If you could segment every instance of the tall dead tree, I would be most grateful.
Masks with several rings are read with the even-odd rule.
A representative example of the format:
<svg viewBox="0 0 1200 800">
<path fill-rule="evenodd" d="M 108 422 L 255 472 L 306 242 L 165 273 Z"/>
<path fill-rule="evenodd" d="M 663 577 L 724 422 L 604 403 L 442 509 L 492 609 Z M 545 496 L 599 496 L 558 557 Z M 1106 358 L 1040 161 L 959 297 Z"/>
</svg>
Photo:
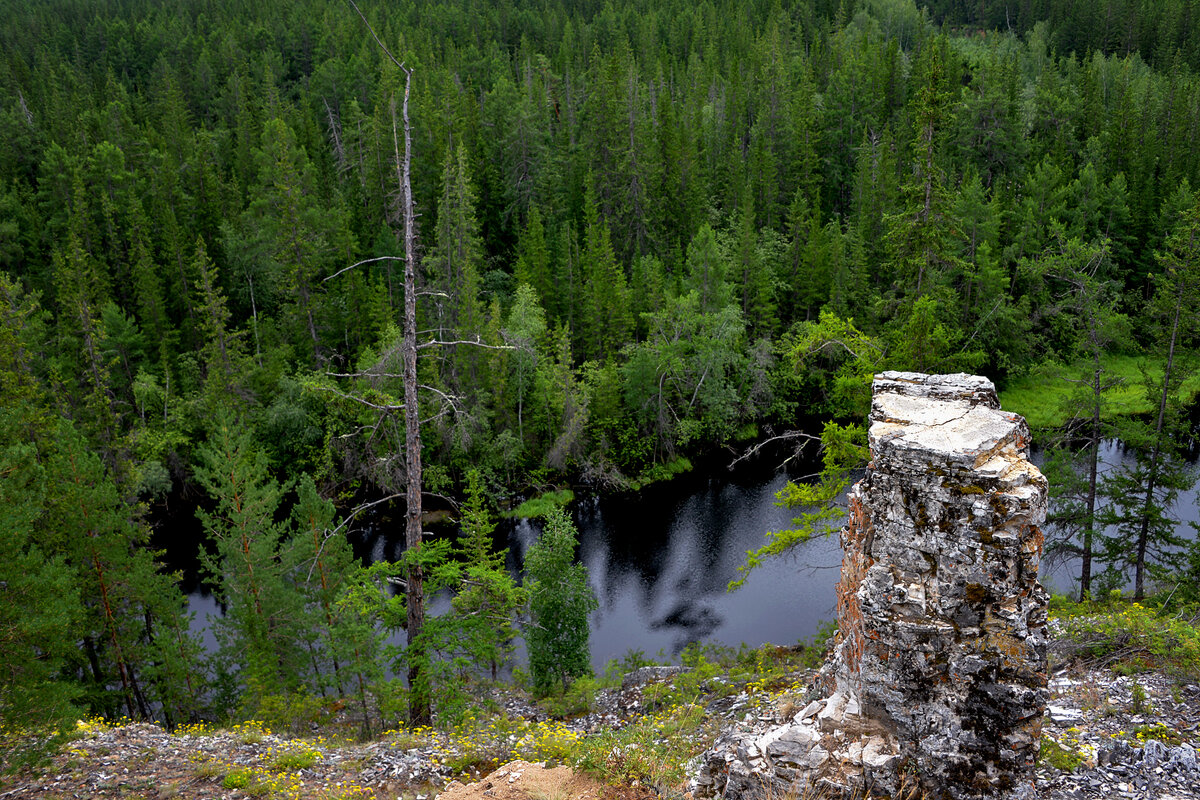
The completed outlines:
<svg viewBox="0 0 1200 800">
<path fill-rule="evenodd" d="M 411 187 L 411 131 L 408 108 L 413 70 L 395 58 L 353 0 L 347 0 L 366 26 L 383 53 L 406 76 L 401 111 L 404 146 L 401 154 L 394 94 L 390 101 L 396 174 L 399 185 L 405 255 L 403 291 L 404 299 L 401 349 L 404 417 L 405 421 L 405 542 L 409 553 L 404 583 L 406 598 L 406 651 L 410 692 L 409 709 L 410 723 L 415 726 L 432 724 L 432 710 L 428 678 L 421 674 L 425 661 L 421 636 L 425 623 L 424 577 L 418 558 L 413 557 L 422 546 L 422 470 L 417 368 L 417 336 L 414 210 Z"/>
<path fill-rule="evenodd" d="M 422 545 L 422 465 L 417 373 L 416 282 L 414 256 L 414 213 L 410 178 L 411 156 L 411 136 L 408 107 L 412 70 L 400 64 L 406 78 L 402 109 L 404 148 L 402 159 L 396 142 L 395 99 L 391 103 L 394 143 L 403 217 L 405 257 L 402 349 L 405 432 L 406 498 L 406 548 L 413 553 Z M 424 659 L 412 650 L 421 646 L 419 635 L 424 627 L 425 613 L 423 590 L 423 572 L 417 560 L 410 559 L 406 577 L 407 645 L 410 651 L 408 677 L 410 688 L 410 718 L 413 725 L 429 725 L 432 720 L 430 697 L 426 681 L 422 680 L 420 670 Z"/>
<path fill-rule="evenodd" d="M 400 349 L 403 403 L 380 405 L 357 397 L 341 396 L 364 403 L 387 415 L 402 409 L 404 413 L 405 517 L 406 564 L 404 579 L 406 602 L 406 657 L 408 668 L 410 724 L 417 726 L 432 723 L 432 688 L 427 670 L 429 657 L 421 634 L 425 627 L 424 575 L 418 554 L 422 545 L 422 467 L 419 392 L 424 390 L 438 396 L 445 414 L 448 408 L 457 413 L 459 398 L 435 388 L 418 383 L 417 364 L 418 351 L 427 348 L 471 346 L 493 349 L 513 349 L 506 345 L 484 344 L 479 337 L 439 339 L 435 336 L 418 344 L 416 299 L 418 295 L 415 249 L 414 210 L 411 186 L 411 130 L 408 108 L 413 70 L 395 58 L 379 38 L 353 0 L 346 0 L 358 14 L 385 55 L 405 76 L 404 92 L 398 121 L 395 95 L 390 100 L 394 155 L 404 246 L 403 314 Z M 386 355 L 377 368 L 358 373 L 328 373 L 330 377 L 383 379 L 397 377 L 384 366 Z M 358 262 L 328 277 L 327 281 L 346 271 L 371 262 L 396 260 L 395 256 L 381 256 Z M 400 145 L 401 131 L 403 135 L 403 151 Z"/>
</svg>

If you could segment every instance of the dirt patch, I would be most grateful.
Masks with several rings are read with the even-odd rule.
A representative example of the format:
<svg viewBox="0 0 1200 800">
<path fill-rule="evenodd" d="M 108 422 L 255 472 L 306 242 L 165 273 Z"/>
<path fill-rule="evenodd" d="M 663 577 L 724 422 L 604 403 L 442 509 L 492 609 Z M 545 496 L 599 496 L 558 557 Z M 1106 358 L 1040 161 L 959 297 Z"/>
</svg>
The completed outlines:
<svg viewBox="0 0 1200 800">
<path fill-rule="evenodd" d="M 633 800 L 627 787 L 616 788 L 607 786 L 566 766 L 549 767 L 545 765 L 518 760 L 505 764 L 481 780 L 467 785 L 453 781 L 438 796 L 438 800 L 618 800 Z"/>
</svg>

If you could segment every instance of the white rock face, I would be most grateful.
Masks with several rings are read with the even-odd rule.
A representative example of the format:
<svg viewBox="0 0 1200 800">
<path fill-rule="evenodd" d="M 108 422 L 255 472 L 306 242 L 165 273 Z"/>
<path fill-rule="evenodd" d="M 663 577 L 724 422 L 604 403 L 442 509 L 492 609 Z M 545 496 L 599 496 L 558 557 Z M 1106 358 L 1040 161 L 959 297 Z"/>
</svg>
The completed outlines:
<svg viewBox="0 0 1200 800">
<path fill-rule="evenodd" d="M 832 660 L 823 670 L 830 692 L 821 704 L 808 707 L 787 725 L 758 736 L 753 763 L 740 762 L 723 744 L 710 753 L 696 781 L 696 795 L 735 797 L 758 794 L 768 785 L 782 793 L 813 787 L 895 793 L 901 786 L 901 775 L 918 776 L 926 796 L 933 798 L 1021 797 L 1029 795 L 1046 699 L 1046 593 L 1037 582 L 1047 491 L 1046 480 L 1028 460 L 1029 431 L 1021 416 L 1000 411 L 992 382 L 978 376 L 888 372 L 875 377 L 869 433 L 871 460 L 866 476 L 849 492 L 850 523 L 842 532 L 844 555 L 838 593 L 839 636 Z"/>
</svg>

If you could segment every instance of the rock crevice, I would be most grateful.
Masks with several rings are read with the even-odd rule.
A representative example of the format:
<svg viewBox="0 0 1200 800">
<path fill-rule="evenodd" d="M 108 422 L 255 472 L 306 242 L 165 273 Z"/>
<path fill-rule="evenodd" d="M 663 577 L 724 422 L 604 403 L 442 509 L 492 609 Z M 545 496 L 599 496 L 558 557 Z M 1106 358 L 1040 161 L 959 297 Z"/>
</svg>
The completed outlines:
<svg viewBox="0 0 1200 800">
<path fill-rule="evenodd" d="M 1046 480 L 1028 458 L 1029 431 L 1022 417 L 1000 410 L 992 382 L 978 376 L 887 372 L 874 380 L 869 435 L 871 459 L 865 477 L 848 493 L 849 521 L 841 534 L 844 553 L 837 608 L 840 635 L 832 657 L 822 670 L 825 693 L 785 724 L 765 733 L 734 735 L 705 755 L 694 787 L 697 797 L 759 795 L 766 789 L 783 794 L 815 787 L 841 792 L 866 791 L 890 795 L 919 784 L 926 796 L 939 798 L 1018 797 L 1029 795 L 1046 701 L 1046 593 L 1037 582 L 1047 495 Z"/>
</svg>

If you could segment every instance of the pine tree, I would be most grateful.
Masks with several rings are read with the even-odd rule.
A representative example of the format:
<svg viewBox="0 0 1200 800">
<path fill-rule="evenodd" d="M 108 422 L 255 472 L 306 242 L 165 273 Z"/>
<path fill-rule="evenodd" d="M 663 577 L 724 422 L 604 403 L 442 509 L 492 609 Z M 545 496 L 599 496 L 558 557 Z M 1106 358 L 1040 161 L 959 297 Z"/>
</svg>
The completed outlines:
<svg viewBox="0 0 1200 800">
<path fill-rule="evenodd" d="M 77 650 L 76 633 L 85 613 L 72 570 L 61 554 L 47 553 L 39 540 L 38 522 L 44 511 L 47 494 L 55 490 L 33 440 L 53 431 L 40 386 L 34 374 L 32 358 L 37 342 L 31 334 L 39 322 L 37 305 L 0 272 L 0 477 L 0 505 L 4 510 L 0 518 L 0 641 L 4 641 L 5 667 L 0 673 L 0 764 L 15 765 L 29 757 L 41 756 L 31 732 L 50 730 L 76 716 L 82 687 L 70 678 L 69 667 Z"/>
<path fill-rule="evenodd" d="M 313 672 L 313 684 L 323 693 L 332 687 L 340 697 L 352 697 L 357 701 L 364 735 L 371 735 L 374 712 L 370 698 L 371 685 L 382 678 L 381 636 L 372 628 L 370 611 L 344 601 L 364 572 L 343 532 L 343 525 L 335 525 L 336 510 L 332 502 L 321 496 L 312 477 L 304 473 L 296 483 L 296 501 L 291 514 L 294 532 L 284 547 L 294 548 L 295 572 L 285 578 L 303 598 L 306 617 L 310 626 L 303 634 Z"/>
<path fill-rule="evenodd" d="M 0 764 L 11 761 L 18 753 L 33 744 L 33 734 L 65 723 L 80 713 L 77 704 L 82 693 L 79 684 L 69 679 L 68 667 L 77 650 L 76 632 L 85 615 L 77 585 L 63 556 L 48 556 L 39 545 L 35 522 L 40 515 L 45 493 L 55 488 L 47 485 L 45 469 L 38 462 L 36 448 L 11 439 L 16 415 L 11 408 L 0 409 L 0 476 L 0 499 L 6 512 L 0 516 L 0 623 L 0 638 L 5 644 L 5 668 L 0 675 Z"/>
<path fill-rule="evenodd" d="M 13 632 L 20 645 L 13 652 L 15 665 L 32 645 L 42 666 L 53 670 L 26 690 L 47 703 L 38 713 L 64 714 L 75 697 L 95 713 L 146 718 L 161 714 L 166 721 L 195 715 L 205 688 L 197 666 L 198 646 L 187 629 L 184 600 L 173 580 L 159 572 L 148 544 L 149 532 L 115 479 L 73 424 L 52 411 L 48 393 L 33 372 L 33 356 L 45 346 L 36 340 L 40 314 L 4 277 L 0 279 L 0 457 L 7 463 L 4 493 L 7 524 L 5 569 L 20 567 L 21 572 L 6 579 L 13 597 L 33 601 L 45 589 L 56 594 L 41 605 L 28 605 Z M 70 680 L 72 672 L 83 678 L 78 683 Z M 60 639 L 36 641 L 55 633 Z M 159 668 L 171 656 L 171 668 Z M 195 691 L 190 694 L 185 684 L 190 680 Z"/>
</svg>

